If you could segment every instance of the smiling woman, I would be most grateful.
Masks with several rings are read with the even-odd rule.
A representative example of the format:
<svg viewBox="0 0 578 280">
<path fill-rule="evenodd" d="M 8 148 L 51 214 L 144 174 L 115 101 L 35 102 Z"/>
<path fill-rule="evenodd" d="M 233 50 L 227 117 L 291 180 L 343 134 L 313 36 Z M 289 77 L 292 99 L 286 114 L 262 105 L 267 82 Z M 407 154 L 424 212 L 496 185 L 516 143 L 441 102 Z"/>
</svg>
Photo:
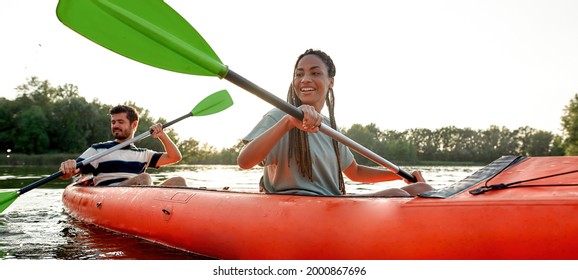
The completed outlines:
<svg viewBox="0 0 578 280">
<path fill-rule="evenodd" d="M 294 67 L 293 80 L 288 93 L 287 101 L 301 110 L 303 115 L 299 118 L 284 114 L 280 110 L 274 109 L 267 113 L 262 120 L 244 139 L 247 144 L 238 157 L 239 167 L 247 169 L 258 164 L 264 166 L 263 189 L 269 193 L 331 195 L 346 194 L 343 174 L 353 181 L 371 183 L 404 179 L 408 182 L 416 183 L 398 189 L 388 189 L 375 193 L 376 196 L 396 195 L 401 196 L 413 196 L 432 189 L 417 171 L 409 174 L 392 165 L 382 165 L 390 170 L 359 165 L 346 145 L 350 142 L 339 143 L 340 138 L 331 139 L 330 134 L 317 133 L 327 126 L 337 129 L 334 112 L 335 97 L 333 87 L 336 71 L 332 58 L 323 51 L 310 49 L 299 56 Z M 322 108 L 327 104 L 330 115 L 328 120 L 321 115 Z"/>
</svg>

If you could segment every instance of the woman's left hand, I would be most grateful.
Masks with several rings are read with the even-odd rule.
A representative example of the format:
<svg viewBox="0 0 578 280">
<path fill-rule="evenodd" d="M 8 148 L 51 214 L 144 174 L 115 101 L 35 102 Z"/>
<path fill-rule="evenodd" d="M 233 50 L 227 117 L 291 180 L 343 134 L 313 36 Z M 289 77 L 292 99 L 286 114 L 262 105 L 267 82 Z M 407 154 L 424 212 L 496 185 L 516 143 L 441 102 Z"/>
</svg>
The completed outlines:
<svg viewBox="0 0 578 280">
<path fill-rule="evenodd" d="M 411 172 L 411 176 L 412 174 L 416 179 L 417 180 L 416 182 L 426 182 L 424 178 L 419 170 L 415 170 Z M 404 180 L 407 184 L 411 184 L 415 182 L 411 182 L 409 180 L 405 179 Z"/>
</svg>

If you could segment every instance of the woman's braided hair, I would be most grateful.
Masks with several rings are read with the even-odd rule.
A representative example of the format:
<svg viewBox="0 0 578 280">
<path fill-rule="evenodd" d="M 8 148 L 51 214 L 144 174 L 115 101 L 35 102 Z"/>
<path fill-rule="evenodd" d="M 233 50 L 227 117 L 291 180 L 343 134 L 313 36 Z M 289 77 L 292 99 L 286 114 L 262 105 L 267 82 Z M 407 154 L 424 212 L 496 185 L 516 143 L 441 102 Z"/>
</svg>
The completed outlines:
<svg viewBox="0 0 578 280">
<path fill-rule="evenodd" d="M 312 164 L 308 140 L 307 133 L 294 127 L 289 133 L 289 159 L 294 155 L 295 160 L 299 167 L 301 174 L 313 181 L 312 168 Z M 294 70 L 295 71 L 300 60 L 307 55 L 316 55 L 323 61 L 327 68 L 329 78 L 335 77 L 336 69 L 331 57 L 324 52 L 319 50 L 309 49 L 299 56 L 295 65 Z M 337 129 L 334 113 L 335 102 L 333 89 L 330 88 L 326 96 L 326 105 L 327 105 L 330 117 L 330 124 L 333 129 Z M 332 141 L 338 165 L 339 187 L 342 194 L 346 194 L 345 185 L 342 173 L 338 143 L 334 138 Z M 291 104 L 297 107 L 303 104 L 296 94 L 292 83 L 289 88 L 287 97 L 287 101 Z"/>
</svg>

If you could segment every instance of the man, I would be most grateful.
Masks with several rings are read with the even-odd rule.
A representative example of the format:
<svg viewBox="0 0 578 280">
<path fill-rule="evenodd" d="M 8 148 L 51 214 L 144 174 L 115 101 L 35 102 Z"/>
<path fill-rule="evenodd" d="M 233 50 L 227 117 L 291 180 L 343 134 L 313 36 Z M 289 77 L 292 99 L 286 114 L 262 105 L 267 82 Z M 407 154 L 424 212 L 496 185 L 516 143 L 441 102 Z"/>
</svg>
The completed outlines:
<svg viewBox="0 0 578 280">
<path fill-rule="evenodd" d="M 95 186 L 116 185 L 153 185 L 152 178 L 145 170 L 149 167 L 157 168 L 166 165 L 177 163 L 182 159 L 182 155 L 174 143 L 162 129 L 162 124 L 155 124 L 150 127 L 152 137 L 159 139 L 165 148 L 165 152 L 158 152 L 142 148 L 138 148 L 132 144 L 93 161 L 77 170 L 75 163 L 133 138 L 138 126 L 139 116 L 137 111 L 130 106 L 118 105 L 110 110 L 111 122 L 111 131 L 116 140 L 94 144 L 89 148 L 76 160 L 70 159 L 61 163 L 62 179 L 68 179 L 80 173 L 87 174 L 91 172 L 94 176 L 94 182 Z M 162 182 L 161 185 L 186 186 L 186 180 L 181 177 L 174 177 Z"/>
</svg>

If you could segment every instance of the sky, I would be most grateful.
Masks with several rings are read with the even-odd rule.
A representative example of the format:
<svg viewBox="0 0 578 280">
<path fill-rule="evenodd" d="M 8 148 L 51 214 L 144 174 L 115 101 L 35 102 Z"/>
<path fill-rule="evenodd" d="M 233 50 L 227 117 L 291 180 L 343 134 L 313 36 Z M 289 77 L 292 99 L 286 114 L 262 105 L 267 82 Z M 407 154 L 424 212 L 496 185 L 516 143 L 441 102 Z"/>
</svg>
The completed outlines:
<svg viewBox="0 0 578 280">
<path fill-rule="evenodd" d="M 183 16 L 205 39 L 224 63 L 233 71 L 285 100 L 296 58 L 308 48 L 322 49 L 334 59 L 337 71 L 334 87 L 338 127 L 374 123 L 382 130 L 402 130 L 414 128 L 436 129 L 453 125 L 459 128 L 486 129 L 493 125 L 514 129 L 525 126 L 561 134 L 560 119 L 566 106 L 578 91 L 578 0 L 466 0 L 342 1 L 320 0 L 267 1 L 263 0 L 165 1 Z M 215 115 L 189 118 L 172 126 L 182 139 L 192 138 L 220 149 L 233 146 L 251 130 L 272 105 L 226 81 L 218 78 L 182 74 L 159 69 L 125 58 L 90 41 L 60 23 L 55 13 L 58 0 L 20 0 L 1 3 L 0 20 L 2 42 L 0 46 L 0 96 L 13 100 L 18 93 L 13 89 L 34 75 L 54 85 L 74 84 L 88 101 L 96 98 L 102 103 L 114 105 L 130 101 L 148 110 L 153 117 L 171 120 L 189 112 L 207 95 L 223 89 L 228 90 L 236 105 Z"/>
</svg>

